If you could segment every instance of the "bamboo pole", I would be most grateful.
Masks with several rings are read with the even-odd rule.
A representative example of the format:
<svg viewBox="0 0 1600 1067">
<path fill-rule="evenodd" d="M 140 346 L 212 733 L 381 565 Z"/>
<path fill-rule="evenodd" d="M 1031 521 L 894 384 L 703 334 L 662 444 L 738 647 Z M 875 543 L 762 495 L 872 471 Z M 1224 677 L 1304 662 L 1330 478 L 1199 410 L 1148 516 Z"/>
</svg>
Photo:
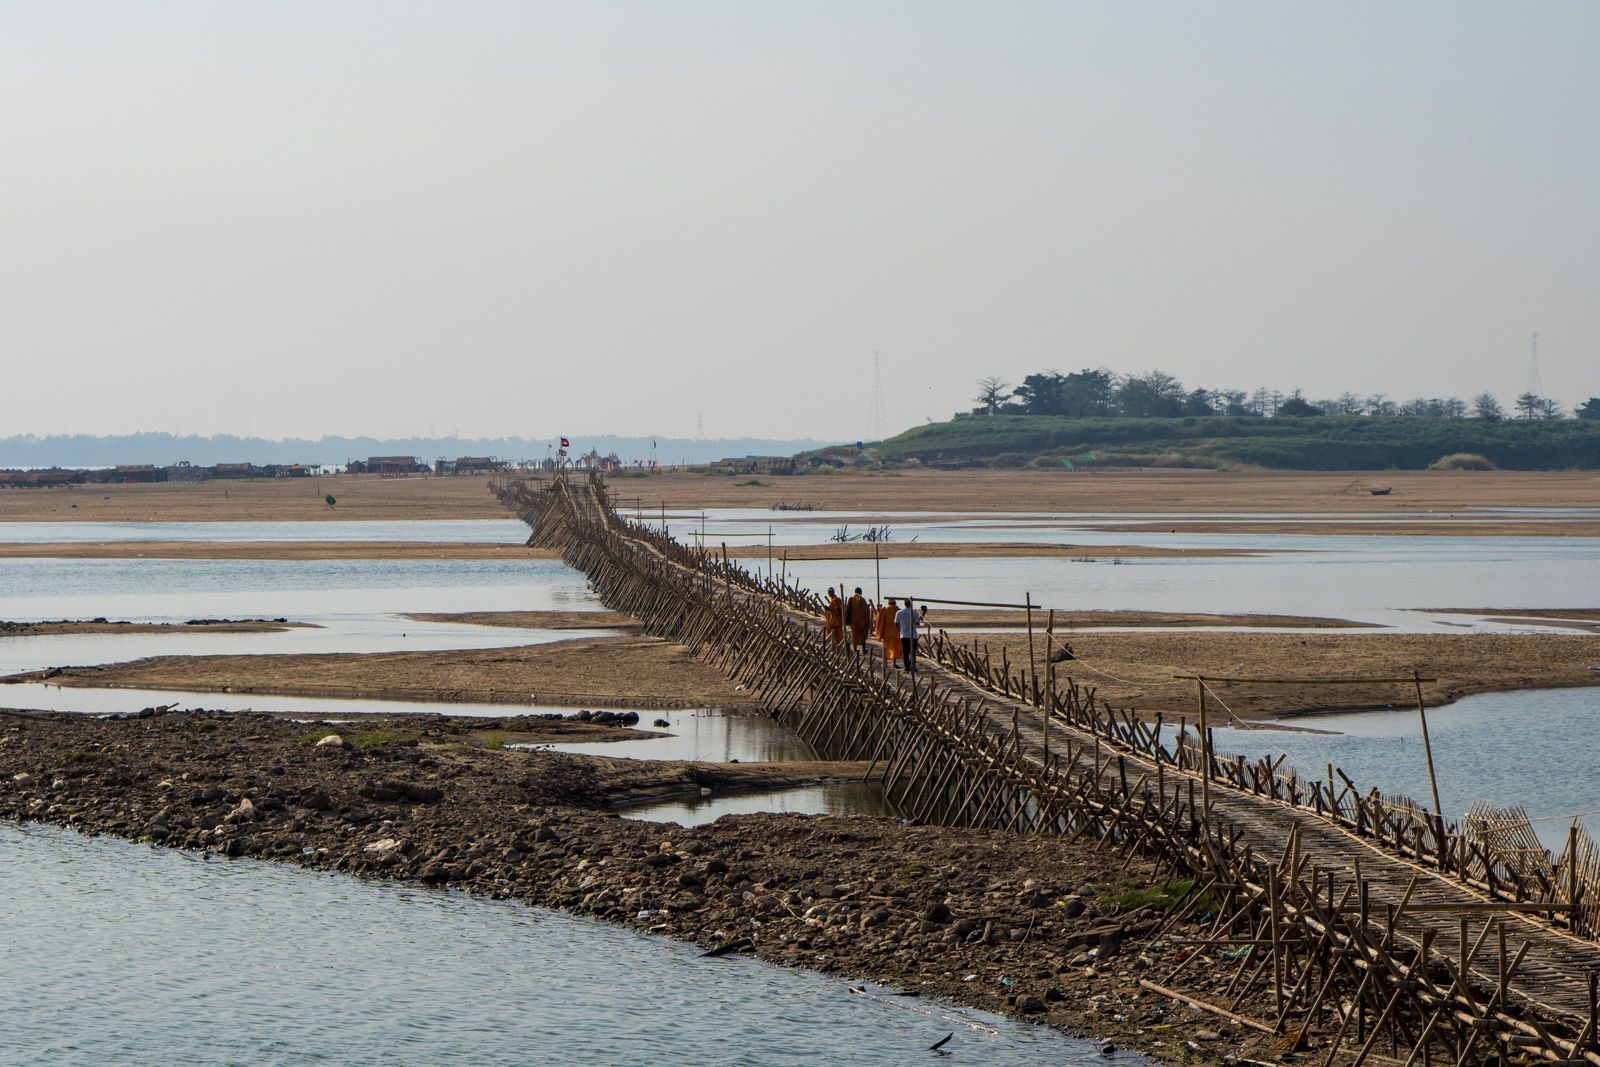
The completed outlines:
<svg viewBox="0 0 1600 1067">
<path fill-rule="evenodd" d="M 1035 642 L 1033 622 L 1033 603 L 1031 599 L 1031 592 L 1026 592 L 1025 597 L 1027 630 L 1029 653 L 1029 670 L 1033 685 L 1037 685 L 1037 670 L 1035 654 Z M 1027 686 L 1024 686 L 1024 699 L 1028 697 Z"/>
<path fill-rule="evenodd" d="M 1197 706 L 1199 718 L 1198 727 L 1201 748 L 1202 778 L 1202 812 L 1208 818 L 1211 810 L 1210 795 L 1211 764 L 1210 735 L 1207 726 L 1207 706 L 1205 696 L 1205 679 L 1197 676 Z"/>
<path fill-rule="evenodd" d="M 1437 779 L 1430 738 L 1422 689 L 1422 681 L 1419 673 L 1414 671 L 1412 677 L 1415 690 L 1421 730 L 1429 776 L 1439 841 L 1443 841 L 1443 813 L 1438 791 Z"/>
<path fill-rule="evenodd" d="M 1043 728 L 1043 749 L 1046 762 L 1048 762 L 1050 751 L 1050 726 L 1054 711 L 1056 694 L 1054 657 L 1052 651 L 1054 610 L 1050 609 L 1047 617 L 1046 632 L 1046 679 L 1045 710 Z"/>
</svg>

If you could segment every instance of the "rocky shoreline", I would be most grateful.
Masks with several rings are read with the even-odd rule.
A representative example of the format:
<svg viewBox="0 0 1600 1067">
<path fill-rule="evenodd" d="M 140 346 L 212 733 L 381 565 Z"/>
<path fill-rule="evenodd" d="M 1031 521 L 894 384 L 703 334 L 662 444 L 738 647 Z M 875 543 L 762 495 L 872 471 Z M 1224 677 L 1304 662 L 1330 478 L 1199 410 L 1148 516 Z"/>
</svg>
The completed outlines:
<svg viewBox="0 0 1600 1067">
<path fill-rule="evenodd" d="M 1203 904 L 1182 918 L 1185 881 L 1170 882 L 1146 859 L 1079 842 L 924 826 L 868 817 L 767 815 L 727 817 L 697 829 L 618 818 L 614 802 L 673 788 L 724 791 L 825 776 L 829 765 L 718 765 L 603 759 L 501 747 L 569 727 L 534 718 L 472 719 L 375 717 L 333 728 L 266 715 L 152 711 L 119 718 L 37 713 L 0 713 L 0 815 L 227 856 L 251 856 L 369 877 L 403 879 L 578 912 L 704 945 L 710 954 L 745 952 L 775 962 L 878 980 L 905 990 L 1017 1015 L 1176 1061 L 1278 1058 L 1278 1042 L 1140 985 L 1140 979 L 1174 986 L 1189 996 L 1215 1000 L 1237 964 L 1202 952 L 1168 979 L 1202 933 Z"/>
</svg>

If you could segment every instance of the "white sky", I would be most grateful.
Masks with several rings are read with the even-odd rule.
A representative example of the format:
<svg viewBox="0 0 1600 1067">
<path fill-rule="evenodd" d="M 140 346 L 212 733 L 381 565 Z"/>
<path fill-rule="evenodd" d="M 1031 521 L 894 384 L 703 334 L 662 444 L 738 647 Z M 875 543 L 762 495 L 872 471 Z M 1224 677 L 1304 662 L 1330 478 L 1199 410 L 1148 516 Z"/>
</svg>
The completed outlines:
<svg viewBox="0 0 1600 1067">
<path fill-rule="evenodd" d="M 1105 364 L 1122 372 L 1159 367 L 1194 385 L 1421 394 L 1517 393 L 1527 385 L 1529 334 L 1538 329 L 1545 391 L 1571 403 L 1600 392 L 1600 62 L 1600 5 L 1589 3 L 1130 3 L 524 2 L 0 2 L 0 432 L 245 431 L 263 435 L 640 433 L 730 435 L 859 437 L 868 430 L 872 351 L 881 350 L 888 432 L 969 405 L 977 377 Z"/>
</svg>

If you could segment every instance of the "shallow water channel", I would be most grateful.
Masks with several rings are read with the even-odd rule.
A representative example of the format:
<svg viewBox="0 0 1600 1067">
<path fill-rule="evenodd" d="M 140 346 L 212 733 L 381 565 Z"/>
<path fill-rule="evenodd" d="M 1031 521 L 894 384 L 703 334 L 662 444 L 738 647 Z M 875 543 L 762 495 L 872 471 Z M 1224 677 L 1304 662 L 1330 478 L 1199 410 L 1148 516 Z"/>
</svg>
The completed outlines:
<svg viewBox="0 0 1600 1067">
<path fill-rule="evenodd" d="M 929 1061 L 928 1046 L 953 1031 L 943 1062 L 997 1065 L 1143 1063 L 1135 1054 L 1101 1057 L 1097 1045 L 1006 1018 L 918 999 L 851 994 L 849 981 L 735 957 L 704 961 L 696 947 L 548 910 L 247 860 L 222 860 L 48 828 L 0 824 L 0 944 L 7 944 L 0 998 L 5 1063 L 97 1066 L 104 1063 L 399 1064 L 909 1064 Z"/>
</svg>

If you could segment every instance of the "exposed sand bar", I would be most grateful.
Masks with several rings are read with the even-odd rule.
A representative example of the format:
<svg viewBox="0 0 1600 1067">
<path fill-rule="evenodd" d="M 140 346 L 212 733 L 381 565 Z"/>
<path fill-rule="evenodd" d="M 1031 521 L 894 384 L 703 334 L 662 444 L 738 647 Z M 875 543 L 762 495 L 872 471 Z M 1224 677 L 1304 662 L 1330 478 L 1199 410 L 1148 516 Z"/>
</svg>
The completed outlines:
<svg viewBox="0 0 1600 1067">
<path fill-rule="evenodd" d="M 521 648 L 368 654 L 166 656 L 98 667 L 66 668 L 51 684 L 315 696 L 637 707 L 755 707 L 750 695 L 676 646 L 648 637 L 630 635 L 575 640 Z M 1408 677 L 1413 670 L 1438 681 L 1424 684 L 1424 697 L 1432 707 L 1478 692 L 1600 685 L 1600 637 L 1585 635 L 1286 634 L 1258 632 L 1067 633 L 1060 635 L 1081 659 L 1058 664 L 1060 675 L 1097 688 L 1099 696 L 1144 714 L 1193 715 L 1194 683 L 1175 680 L 1173 676 L 1349 678 L 1359 676 Z M 1410 706 L 1415 700 L 1410 685 L 1354 686 L 1254 686 L 1214 683 L 1215 693 L 1241 717 L 1264 718 L 1364 707 Z M 1007 648 L 1013 666 L 1028 663 L 1027 637 L 1013 632 L 978 636 L 996 654 Z M 1045 643 L 1040 633 L 1034 646 L 1042 668 Z"/>
<path fill-rule="evenodd" d="M 1410 514 L 1475 507 L 1600 507 L 1600 472 L 1433 471 L 1379 472 L 1233 472 L 1147 469 L 1087 472 L 962 470 L 956 471 L 843 472 L 793 477 L 755 476 L 760 485 L 740 485 L 753 479 L 686 474 L 613 478 L 609 484 L 618 506 L 632 506 L 637 499 L 646 511 L 661 507 L 768 507 L 779 501 L 819 504 L 824 509 L 870 512 L 1147 512 L 1288 512 Z M 1391 487 L 1388 495 L 1371 496 L 1369 487 Z"/>
<path fill-rule="evenodd" d="M 312 560 L 374 559 L 415 560 L 559 559 L 558 551 L 521 545 L 466 542 L 300 541 L 114 541 L 102 542 L 0 543 L 0 558 L 117 559 Z M 880 559 L 959 558 L 1203 558 L 1257 555 L 1245 549 L 1174 549 L 1132 545 L 1084 546 L 1004 543 L 980 544 L 945 544 L 929 542 L 880 543 Z M 806 560 L 872 558 L 872 544 L 854 543 L 775 547 L 773 559 Z M 767 560 L 767 548 L 728 547 L 732 558 Z"/>
<path fill-rule="evenodd" d="M 1065 545 L 1034 543 L 944 543 L 933 541 L 891 542 L 858 542 L 776 546 L 770 551 L 773 561 L 785 558 L 791 561 L 851 559 L 1003 558 L 1208 558 L 1256 556 L 1264 553 L 1246 549 L 1218 548 L 1166 548 L 1136 545 Z M 746 543 L 738 546 L 728 545 L 727 554 L 731 558 L 767 560 L 767 545 L 752 546 Z M 722 549 L 708 537 L 708 548 L 719 555 Z"/>
<path fill-rule="evenodd" d="M 491 494 L 484 478 L 419 476 L 393 478 L 373 475 L 314 478 L 221 480 L 208 482 L 73 486 L 56 489 L 0 491 L 0 521 L 317 521 L 506 518 L 507 514 Z M 325 496 L 333 495 L 338 503 L 331 508 L 325 503 Z"/>
<path fill-rule="evenodd" d="M 1096 524 L 1097 530 L 1125 533 L 1285 534 L 1359 536 L 1449 536 L 1600 537 L 1600 522 L 1506 521 L 1499 515 L 1486 516 L 1482 521 L 1462 521 L 1458 514 L 1447 518 L 1403 521 L 1355 520 L 1340 522 L 1305 521 L 1215 522 L 1179 520 L 1154 522 Z"/>
<path fill-rule="evenodd" d="M 521 545 L 466 542 L 296 541 L 114 541 L 98 542 L 0 543 L 0 558 L 276 560 L 359 560 L 370 559 L 419 560 L 558 559 L 560 553 Z"/>
<path fill-rule="evenodd" d="M 734 477 L 688 473 L 613 476 L 610 484 L 618 505 L 646 508 L 744 507 L 765 509 L 780 501 L 811 503 L 839 511 L 975 513 L 1014 512 L 1229 512 L 1364 512 L 1403 515 L 1477 507 L 1600 507 L 1600 472 L 1228 472 L 1147 469 L 1093 472 L 964 470 L 956 471 L 839 472 L 791 477 Z M 0 521 L 241 521 L 506 518 L 481 477 L 415 477 L 344 476 L 324 478 L 91 486 L 46 490 L 0 490 Z M 1373 497 L 1368 488 L 1390 486 L 1389 495 Z M 323 500 L 329 493 L 338 500 L 332 509 Z M 805 513 L 774 513 L 794 518 Z"/>
<path fill-rule="evenodd" d="M 315 624 L 288 621 L 283 619 L 257 620 L 196 620 L 186 623 L 137 623 L 125 621 L 87 621 L 63 620 L 32 622 L 0 622 L 0 638 L 74 634 L 226 633 L 257 633 L 282 631 L 294 627 L 311 627 Z"/>
<path fill-rule="evenodd" d="M 603 610 L 591 612 L 573 611 L 480 611 L 449 613 L 404 613 L 403 618 L 426 622 L 541 629 L 579 629 L 638 630 L 642 624 L 633 617 L 619 612 Z"/>
<path fill-rule="evenodd" d="M 1195 682 L 1175 680 L 1174 675 L 1247 678 L 1298 678 L 1409 677 L 1413 671 L 1437 681 L 1423 684 L 1425 700 L 1433 707 L 1473 693 L 1599 685 L 1600 637 L 1586 635 L 1426 634 L 1300 634 L 1197 632 L 1162 633 L 1084 633 L 1060 635 L 1080 659 L 1057 664 L 1059 675 L 1097 688 L 1099 696 L 1148 716 L 1161 711 L 1170 719 L 1195 715 Z M 1416 703 L 1410 682 L 1402 685 L 1259 686 L 1212 683 L 1213 691 L 1236 713 L 1249 719 L 1358 708 L 1409 707 Z M 998 658 L 1004 646 L 1014 667 L 1028 662 L 1027 637 L 1009 633 L 981 637 Z M 1037 637 L 1036 654 L 1042 670 L 1045 641 Z"/>
<path fill-rule="evenodd" d="M 572 640 L 517 648 L 359 654 L 163 656 L 100 667 L 68 667 L 48 680 L 53 684 L 312 696 L 648 708 L 754 708 L 753 698 L 712 668 L 691 658 L 684 648 L 657 639 L 633 635 Z M 15 680 L 38 680 L 39 674 L 29 674 Z M 0 706 L 6 703 L 4 687 L 0 684 Z"/>
</svg>

